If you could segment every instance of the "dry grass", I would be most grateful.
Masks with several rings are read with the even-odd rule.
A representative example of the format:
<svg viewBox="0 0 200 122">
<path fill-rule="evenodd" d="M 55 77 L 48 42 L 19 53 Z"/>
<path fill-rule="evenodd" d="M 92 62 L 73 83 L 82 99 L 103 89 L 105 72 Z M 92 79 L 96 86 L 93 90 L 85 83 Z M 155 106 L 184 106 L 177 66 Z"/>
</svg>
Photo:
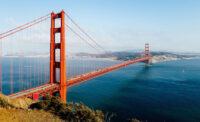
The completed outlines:
<svg viewBox="0 0 200 122">
<path fill-rule="evenodd" d="M 11 104 L 15 106 L 13 107 L 20 108 L 27 108 L 32 104 L 36 102 L 37 101 L 32 101 L 34 100 L 27 98 L 23 98 L 25 99 L 11 99 Z"/>
<path fill-rule="evenodd" d="M 27 110 L 19 109 L 15 109 L 11 108 L 13 109 L 0 108 L 0 122 L 64 122 L 63 120 L 59 119 L 60 118 L 50 113 L 46 112 L 42 110 Z"/>
<path fill-rule="evenodd" d="M 63 121 L 74 122 L 109 122 L 112 116 L 104 115 L 103 111 L 97 110 L 93 110 L 89 108 L 82 103 L 63 103 L 63 102 L 59 97 L 55 96 L 45 96 L 43 100 L 42 101 L 38 101 L 36 102 L 32 100 L 27 98 L 23 99 L 12 99 L 7 96 L 0 94 L 0 122 L 8 122 L 12 121 L 13 122 L 59 122 Z"/>
<path fill-rule="evenodd" d="M 7 96 L 0 94 L 0 122 L 8 122 L 12 121 L 16 122 L 20 121 L 21 122 L 30 122 L 42 122 L 46 121 L 51 122 L 67 121 L 74 122 L 103 122 L 104 118 L 104 113 L 98 110 L 94 111 L 81 103 L 72 104 L 74 103 L 63 103 L 61 99 L 59 97 L 47 96 L 46 96 L 44 100 L 36 102 L 32 100 L 27 98 L 23 99 L 12 99 Z M 28 109 L 29 107 L 33 109 Z"/>
<path fill-rule="evenodd" d="M 12 99 L 7 96 L 0 94 L 0 122 L 48 122 L 61 122 L 64 120 L 59 119 L 59 117 L 52 114 L 44 111 L 45 110 L 38 110 L 26 109 L 32 104 L 36 102 L 32 100 L 27 98 L 23 99 Z"/>
</svg>

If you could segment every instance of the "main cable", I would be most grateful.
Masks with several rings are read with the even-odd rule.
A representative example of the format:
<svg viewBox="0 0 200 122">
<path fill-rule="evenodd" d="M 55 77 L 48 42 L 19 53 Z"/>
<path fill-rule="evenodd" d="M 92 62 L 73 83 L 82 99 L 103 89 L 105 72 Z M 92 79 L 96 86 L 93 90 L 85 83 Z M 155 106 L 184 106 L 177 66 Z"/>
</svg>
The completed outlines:
<svg viewBox="0 0 200 122">
<path fill-rule="evenodd" d="M 42 22 L 48 19 L 49 18 L 51 17 L 47 17 L 43 19 L 32 24 L 22 28 L 13 32 L 9 33 L 8 34 L 1 37 L 0 38 L 1 39 L 2 39 L 9 36 L 14 34 L 18 32 L 28 28 L 32 26 Z"/>
<path fill-rule="evenodd" d="M 84 41 L 91 47 L 99 52 L 102 52 L 100 51 L 92 45 L 84 38 L 71 28 L 69 25 L 65 24 L 67 28 L 68 28 L 76 35 L 82 40 Z"/>
<path fill-rule="evenodd" d="M 100 48 L 106 52 L 106 50 L 100 45 L 90 36 L 88 35 L 90 34 L 88 34 L 83 30 L 84 29 L 80 27 L 68 14 L 65 14 L 71 21 L 73 24 L 77 26 L 82 33 L 83 33 L 92 41 Z"/>
<path fill-rule="evenodd" d="M 46 15 L 31 21 L 27 23 L 17 27 L 8 31 L 1 33 L 0 36 L 13 31 L 22 27 L 30 24 L 37 21 L 50 15 L 51 14 L 46 14 Z"/>
<path fill-rule="evenodd" d="M 83 31 L 85 30 L 77 24 L 66 12 L 65 16 L 66 15 L 67 18 L 68 16 L 69 20 L 71 20 L 72 23 L 83 33 L 93 42 L 107 54 L 109 54 L 115 57 L 117 56 L 115 56 L 111 53 L 107 51 L 106 50 L 106 49 L 101 46 L 101 45 L 97 43 L 98 42 L 94 40 L 90 35 L 85 32 L 87 31 Z"/>
</svg>

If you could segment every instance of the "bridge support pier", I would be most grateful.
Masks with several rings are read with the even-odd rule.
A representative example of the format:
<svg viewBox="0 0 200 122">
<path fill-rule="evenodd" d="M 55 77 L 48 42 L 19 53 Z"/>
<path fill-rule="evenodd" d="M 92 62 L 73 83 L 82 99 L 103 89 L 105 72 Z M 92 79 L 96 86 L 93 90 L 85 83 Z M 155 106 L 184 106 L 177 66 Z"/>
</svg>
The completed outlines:
<svg viewBox="0 0 200 122">
<path fill-rule="evenodd" d="M 38 93 L 34 93 L 33 96 L 33 100 L 38 100 L 39 98 L 39 97 Z"/>
<path fill-rule="evenodd" d="M 60 98 L 65 102 L 66 102 L 66 98 L 67 88 L 65 86 L 61 86 L 60 90 L 59 91 Z"/>
<path fill-rule="evenodd" d="M 148 66 L 150 65 L 150 59 L 149 48 L 149 44 L 147 42 L 145 45 L 145 58 L 149 59 L 145 61 L 145 65 Z"/>
<path fill-rule="evenodd" d="M 51 84 L 55 83 L 59 83 L 60 87 L 59 94 L 61 98 L 65 103 L 66 101 L 66 85 L 65 87 L 66 81 L 66 75 L 65 52 L 65 12 L 63 11 L 59 12 L 61 13 L 54 14 L 52 11 L 51 16 L 51 35 L 50 52 L 50 82 Z M 55 19 L 57 19 L 60 18 L 61 23 L 60 27 L 56 28 L 55 27 Z M 60 51 L 60 55 L 59 61 L 56 61 L 56 49 L 59 49 Z M 60 42 L 56 42 L 55 39 L 55 37 L 56 33 L 60 33 Z M 59 69 L 60 77 L 58 78 L 56 78 L 56 69 Z M 59 81 L 56 81 L 57 80 Z"/>
</svg>

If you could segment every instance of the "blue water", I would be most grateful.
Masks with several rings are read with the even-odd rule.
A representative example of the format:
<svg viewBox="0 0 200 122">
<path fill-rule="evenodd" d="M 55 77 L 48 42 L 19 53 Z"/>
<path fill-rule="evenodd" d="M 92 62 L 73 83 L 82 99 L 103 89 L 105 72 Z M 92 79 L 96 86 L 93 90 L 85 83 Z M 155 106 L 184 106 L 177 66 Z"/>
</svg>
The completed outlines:
<svg viewBox="0 0 200 122">
<path fill-rule="evenodd" d="M 200 72 L 200 59 L 193 59 L 189 60 L 182 60 L 165 62 L 154 64 L 151 66 L 147 67 L 142 63 L 138 63 L 109 73 L 74 86 L 67 89 L 67 101 L 74 102 L 82 102 L 93 109 L 99 109 L 106 113 L 107 112 L 116 114 L 112 121 L 115 122 L 123 122 L 130 118 L 136 118 L 140 120 L 151 122 L 193 122 L 200 121 Z M 49 80 L 48 73 L 44 76 L 45 67 L 49 66 L 48 58 L 40 59 L 42 61 L 39 65 L 39 74 L 35 74 L 36 79 L 34 84 L 34 78 L 32 78 L 34 70 L 34 66 L 38 59 L 22 59 L 23 67 L 23 85 L 21 90 L 19 86 L 19 66 L 18 64 L 20 60 L 15 58 L 13 61 L 13 82 L 14 92 L 33 87 L 38 85 L 37 82 L 38 75 L 40 81 L 45 81 L 38 84 L 40 85 L 45 83 Z M 10 59 L 3 59 L 3 94 L 10 94 Z M 73 75 L 82 69 L 83 69 L 81 62 L 76 60 L 66 61 L 71 64 L 71 66 L 76 68 L 67 74 L 68 76 Z M 110 63 L 108 65 L 119 63 L 119 62 L 106 61 L 98 60 L 99 61 L 91 60 L 87 64 L 88 69 L 92 69 L 95 64 L 100 64 L 99 66 Z M 69 67 L 67 67 L 67 68 L 69 72 Z M 31 73 L 27 73 L 28 70 Z"/>
<path fill-rule="evenodd" d="M 73 102 L 82 102 L 90 107 L 94 109 L 100 109 L 106 112 L 115 113 L 116 115 L 113 119 L 113 121 L 124 121 L 130 118 L 136 118 L 140 120 L 151 122 L 193 122 L 200 121 L 200 65 L 200 59 L 194 59 L 190 60 L 186 60 L 172 61 L 160 63 L 155 64 L 149 67 L 145 67 L 143 63 L 134 64 L 128 67 L 117 70 L 75 86 L 68 88 L 67 93 L 67 100 Z"/>
<path fill-rule="evenodd" d="M 16 57 L 15 58 L 3 57 L 2 60 L 2 79 L 1 76 L 1 70 L 0 73 L 0 91 L 2 90 L 3 94 L 9 95 L 10 94 L 35 87 L 46 84 L 51 80 L 49 80 L 50 78 L 49 74 L 50 74 L 49 68 L 50 64 L 49 61 L 49 57 L 45 57 L 41 58 L 37 57 L 36 58 Z M 121 62 L 119 61 L 92 59 L 86 60 L 80 59 L 82 60 L 74 59 L 68 59 L 70 60 L 66 60 L 66 74 L 67 78 L 77 75 L 92 71 L 98 69 L 99 69 L 113 65 L 119 64 Z M 59 70 L 57 68 L 56 78 L 58 82 L 59 80 Z M 2 85 L 1 82 L 1 78 L 2 80 Z M 11 89 L 13 89 L 13 93 L 12 90 Z"/>
</svg>

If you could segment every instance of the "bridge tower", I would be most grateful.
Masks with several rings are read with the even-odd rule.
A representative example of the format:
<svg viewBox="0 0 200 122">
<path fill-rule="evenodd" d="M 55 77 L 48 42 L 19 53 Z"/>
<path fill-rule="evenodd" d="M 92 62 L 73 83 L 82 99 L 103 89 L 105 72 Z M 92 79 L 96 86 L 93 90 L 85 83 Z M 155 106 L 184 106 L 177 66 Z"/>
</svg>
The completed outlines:
<svg viewBox="0 0 200 122">
<path fill-rule="evenodd" d="M 149 59 L 145 61 L 145 64 L 148 65 L 150 64 L 150 59 L 149 48 L 149 44 L 147 42 L 145 45 L 145 58 Z"/>
<path fill-rule="evenodd" d="M 51 84 L 55 83 L 59 83 L 60 85 L 60 87 L 59 94 L 61 98 L 65 103 L 66 101 L 66 85 L 65 87 L 66 79 L 66 75 L 65 52 L 65 12 L 63 11 L 59 12 L 61 13 L 56 13 L 56 14 L 52 12 L 51 15 L 51 24 L 50 43 L 50 82 Z M 60 50 L 60 61 L 56 61 L 56 49 Z M 55 20 L 57 19 L 61 21 L 60 24 L 61 24 L 60 27 L 56 28 L 55 25 Z M 56 34 L 60 34 L 60 42 L 56 42 L 55 37 Z M 57 71 L 61 74 L 60 75 L 59 81 L 56 81 L 56 71 Z M 57 68 L 58 70 L 56 70 Z"/>
</svg>

